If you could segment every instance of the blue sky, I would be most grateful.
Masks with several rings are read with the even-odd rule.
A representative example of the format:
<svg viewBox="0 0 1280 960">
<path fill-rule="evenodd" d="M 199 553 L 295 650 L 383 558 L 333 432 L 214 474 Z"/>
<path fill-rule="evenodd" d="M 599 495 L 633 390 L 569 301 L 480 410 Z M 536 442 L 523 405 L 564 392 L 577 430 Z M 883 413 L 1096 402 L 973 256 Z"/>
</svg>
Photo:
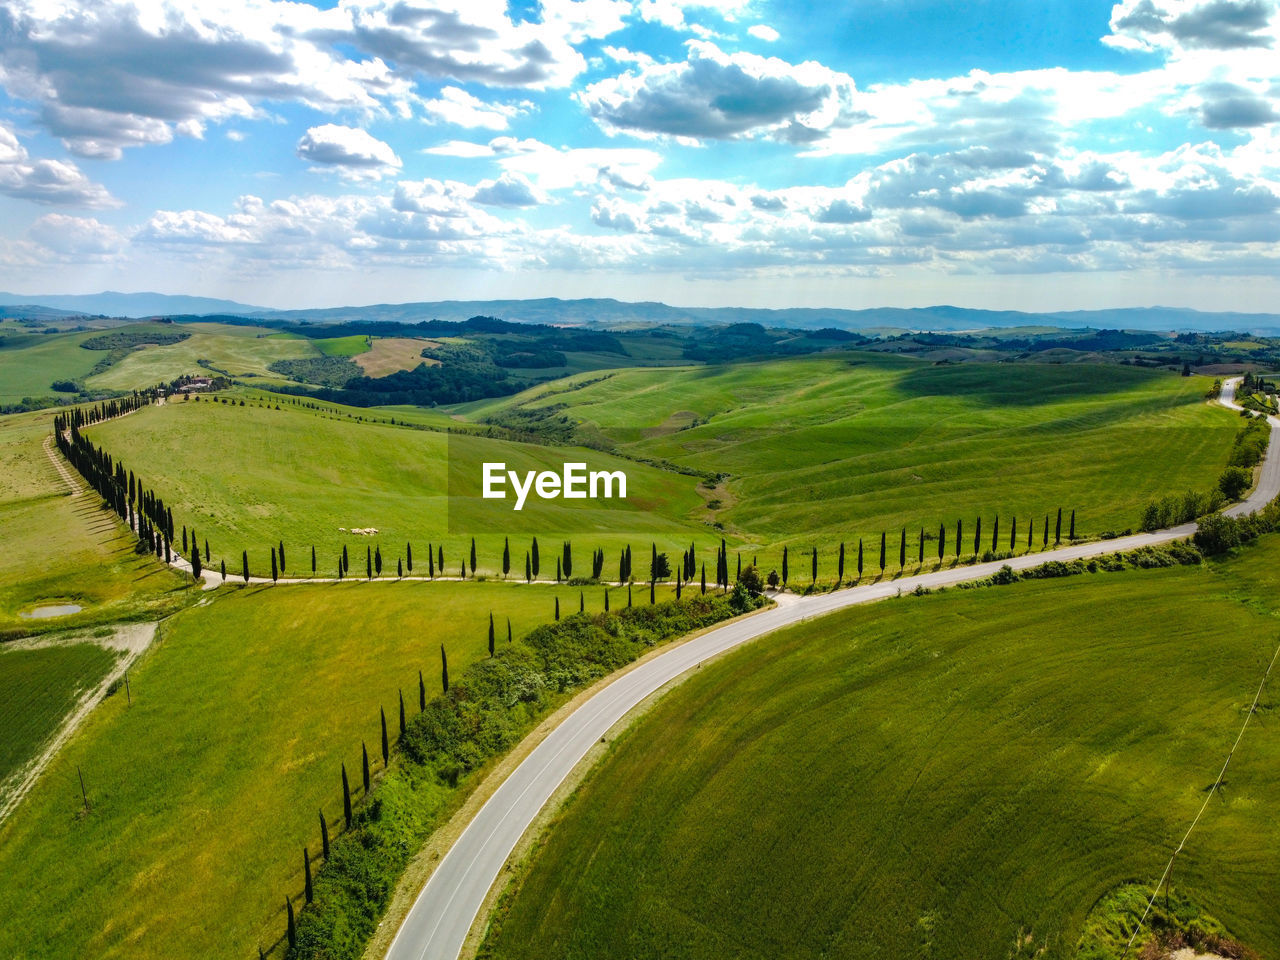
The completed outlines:
<svg viewBox="0 0 1280 960">
<path fill-rule="evenodd" d="M 1280 15 L 1273 0 L 1126 0 L 1122 3 L 892 0 L 832 4 L 661 0 L 342 0 L 308 3 L 267 0 L 7 0 L 0 8 L 0 288 L 24 293 L 146 289 L 217 296 L 280 307 L 452 298 L 613 296 L 689 305 L 846 306 L 953 304 L 999 308 L 1058 309 L 1165 304 L 1224 310 L 1280 310 L 1280 291 Z"/>
</svg>

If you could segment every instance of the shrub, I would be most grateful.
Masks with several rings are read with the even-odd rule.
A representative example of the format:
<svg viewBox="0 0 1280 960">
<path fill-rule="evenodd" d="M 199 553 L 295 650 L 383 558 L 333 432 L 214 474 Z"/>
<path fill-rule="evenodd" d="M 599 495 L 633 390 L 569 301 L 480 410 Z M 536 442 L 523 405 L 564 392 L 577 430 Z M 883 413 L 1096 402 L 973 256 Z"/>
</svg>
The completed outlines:
<svg viewBox="0 0 1280 960">
<path fill-rule="evenodd" d="M 1221 474 L 1218 481 L 1218 486 L 1224 496 L 1229 500 L 1238 500 L 1251 484 L 1251 476 L 1248 470 L 1240 466 L 1229 466 Z"/>
</svg>

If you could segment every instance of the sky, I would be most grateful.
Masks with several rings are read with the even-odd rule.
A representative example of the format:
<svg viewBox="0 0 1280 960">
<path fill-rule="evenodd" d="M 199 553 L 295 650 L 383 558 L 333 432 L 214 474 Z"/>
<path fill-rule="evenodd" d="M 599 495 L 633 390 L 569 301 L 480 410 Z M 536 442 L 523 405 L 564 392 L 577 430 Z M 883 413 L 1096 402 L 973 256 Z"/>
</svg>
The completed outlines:
<svg viewBox="0 0 1280 960">
<path fill-rule="evenodd" d="M 1036 310 L 1158 305 L 1280 313 L 1280 13 L 1274 0 L 970 0 L 858 0 L 848 3 L 646 0 L 0 0 L 0 289 L 29 294 L 148 290 L 210 296 L 281 308 L 450 299 L 614 297 L 695 306 L 959 306 Z"/>
</svg>

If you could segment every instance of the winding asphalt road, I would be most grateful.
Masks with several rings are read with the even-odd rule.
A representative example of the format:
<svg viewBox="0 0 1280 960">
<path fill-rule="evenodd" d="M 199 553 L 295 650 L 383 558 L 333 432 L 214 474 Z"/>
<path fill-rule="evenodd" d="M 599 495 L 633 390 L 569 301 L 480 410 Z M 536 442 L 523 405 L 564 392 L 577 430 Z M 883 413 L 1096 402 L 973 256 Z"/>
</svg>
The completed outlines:
<svg viewBox="0 0 1280 960">
<path fill-rule="evenodd" d="M 483 902 L 519 839 L 573 768 L 619 719 L 661 687 L 707 659 L 773 631 L 832 611 L 913 591 L 916 587 L 937 588 L 989 576 L 1006 564 L 1018 571 L 1049 561 L 1088 558 L 1186 538 L 1195 532 L 1195 522 L 1172 528 L 1105 541 L 1084 543 L 998 561 L 964 566 L 801 598 L 782 596 L 779 606 L 715 629 L 662 653 L 623 675 L 583 703 L 525 758 L 486 802 L 439 863 L 407 915 L 388 951 L 388 960 L 456 960 Z M 1280 420 L 1270 416 L 1271 440 L 1256 489 L 1246 500 L 1223 511 L 1230 516 L 1256 511 L 1280 494 Z M 1220 402 L 1229 409 L 1240 410 L 1234 401 L 1237 378 L 1224 382 Z"/>
</svg>

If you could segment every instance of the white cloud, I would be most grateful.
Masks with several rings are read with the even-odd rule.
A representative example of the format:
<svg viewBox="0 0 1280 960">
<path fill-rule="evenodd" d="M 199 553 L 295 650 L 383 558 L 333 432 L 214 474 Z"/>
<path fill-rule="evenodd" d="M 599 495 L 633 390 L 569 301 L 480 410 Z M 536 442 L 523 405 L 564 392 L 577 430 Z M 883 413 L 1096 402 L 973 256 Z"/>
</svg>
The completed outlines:
<svg viewBox="0 0 1280 960">
<path fill-rule="evenodd" d="M 278 0 L 9 0 L 0 12 L 0 83 L 12 97 L 36 104 L 40 122 L 77 155 L 116 160 L 125 148 L 169 142 L 175 135 L 200 137 L 208 124 L 267 116 L 269 103 L 298 103 L 319 111 L 410 116 L 417 79 L 450 79 L 496 86 L 541 88 L 565 86 L 586 67 L 574 44 L 619 30 L 631 6 L 624 0 L 543 0 L 541 22 L 513 21 L 503 0 L 342 0 L 333 10 Z"/>
<path fill-rule="evenodd" d="M 527 178 L 517 173 L 505 172 L 498 179 L 482 181 L 476 188 L 472 196 L 474 202 L 490 206 L 513 208 L 531 207 L 546 202 L 546 196 L 540 191 L 534 188 Z"/>
<path fill-rule="evenodd" d="M 51 252 L 76 259 L 96 260 L 119 252 L 128 242 L 116 230 L 92 218 L 82 218 L 55 213 L 50 213 L 36 220 L 28 229 L 27 233 L 30 238 Z"/>
<path fill-rule="evenodd" d="M 422 106 L 431 119 L 470 128 L 506 129 L 511 119 L 532 107 L 530 103 L 506 104 L 485 102 L 458 87 L 448 86 L 442 89 L 438 98 L 423 101 Z"/>
<path fill-rule="evenodd" d="M 776 29 L 764 24 L 757 24 L 748 28 L 747 33 L 751 36 L 769 43 L 775 42 L 781 37 Z"/>
<path fill-rule="evenodd" d="M 103 186 L 88 179 L 74 163 L 48 159 L 32 159 L 12 131 L 0 124 L 0 193 L 46 205 L 63 205 L 101 208 L 121 205 Z"/>
<path fill-rule="evenodd" d="M 297 143 L 297 155 L 307 161 L 336 169 L 345 177 L 352 179 L 376 179 L 391 173 L 400 168 L 402 162 L 389 145 L 360 129 L 333 124 L 323 124 L 309 129 Z"/>
<path fill-rule="evenodd" d="M 811 61 L 794 65 L 782 60 L 745 53 L 727 53 L 706 41 L 687 41 L 688 57 L 683 63 L 653 65 L 592 84 L 576 96 L 592 116 L 607 132 L 624 132 L 643 137 L 666 136 L 696 139 L 723 139 L 767 135 L 783 140 L 802 143 L 822 138 L 832 130 L 851 125 L 860 117 L 854 107 L 855 84 L 852 78 Z"/>
</svg>

